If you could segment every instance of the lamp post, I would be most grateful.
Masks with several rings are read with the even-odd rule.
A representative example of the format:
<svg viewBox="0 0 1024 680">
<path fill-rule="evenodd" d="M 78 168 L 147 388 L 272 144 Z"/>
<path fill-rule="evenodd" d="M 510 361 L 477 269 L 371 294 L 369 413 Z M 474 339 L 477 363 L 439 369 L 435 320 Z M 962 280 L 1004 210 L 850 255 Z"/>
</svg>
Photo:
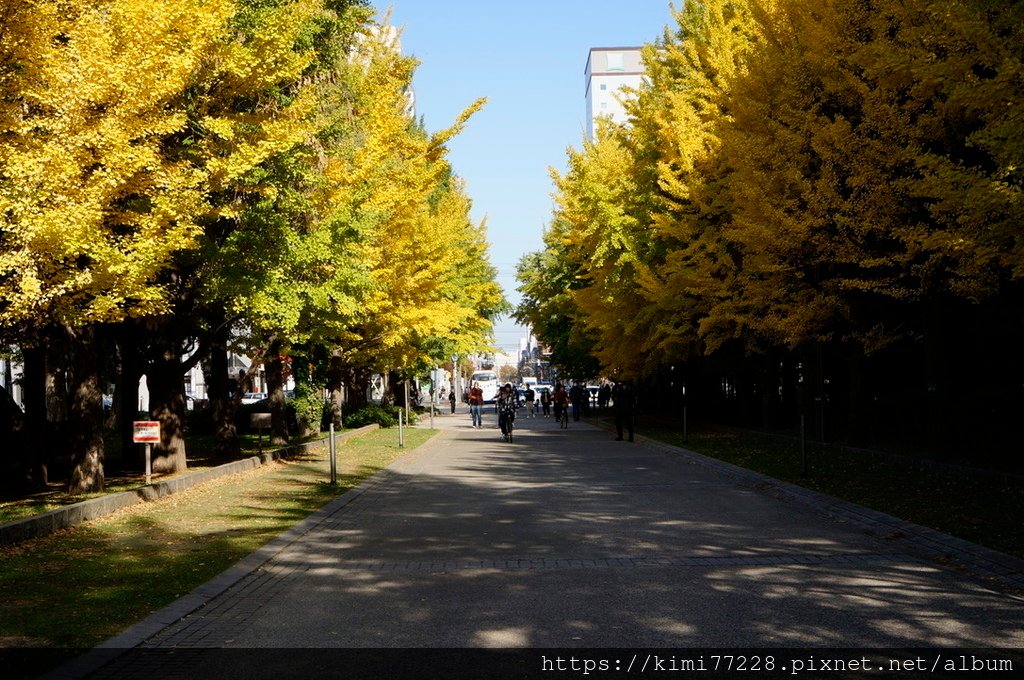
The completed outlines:
<svg viewBox="0 0 1024 680">
<path fill-rule="evenodd" d="M 683 408 L 683 437 L 684 443 L 688 443 L 688 407 L 686 395 L 686 385 L 684 381 L 682 386 Z"/>
</svg>

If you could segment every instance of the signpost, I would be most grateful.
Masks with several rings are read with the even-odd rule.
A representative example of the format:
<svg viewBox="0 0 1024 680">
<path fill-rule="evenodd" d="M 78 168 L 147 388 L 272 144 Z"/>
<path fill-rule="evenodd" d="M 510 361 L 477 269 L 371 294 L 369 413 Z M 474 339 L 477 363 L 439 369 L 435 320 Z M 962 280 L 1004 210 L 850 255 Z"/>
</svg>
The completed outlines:
<svg viewBox="0 0 1024 680">
<path fill-rule="evenodd" d="M 160 442 L 160 425 L 159 421 L 133 421 L 133 443 L 145 443 L 145 476 L 147 485 L 151 483 L 151 444 Z"/>
<path fill-rule="evenodd" d="M 686 385 L 684 381 L 682 387 L 683 409 L 683 436 L 684 444 L 688 443 L 688 405 L 686 399 Z"/>
<path fill-rule="evenodd" d="M 263 431 L 272 427 L 272 415 L 269 413 L 252 413 L 250 416 L 250 427 L 258 431 L 258 451 L 261 455 L 263 451 L 262 439 Z"/>
<path fill-rule="evenodd" d="M 801 462 L 801 473 L 803 477 L 808 477 L 808 463 L 806 443 L 805 417 L 802 413 L 800 416 L 800 440 Z"/>
</svg>

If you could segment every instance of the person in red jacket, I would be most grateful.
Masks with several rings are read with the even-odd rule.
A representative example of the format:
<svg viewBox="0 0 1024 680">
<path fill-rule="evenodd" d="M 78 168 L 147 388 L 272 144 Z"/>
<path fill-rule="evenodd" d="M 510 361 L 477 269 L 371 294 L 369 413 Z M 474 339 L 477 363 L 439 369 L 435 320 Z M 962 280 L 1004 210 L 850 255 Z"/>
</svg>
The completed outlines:
<svg viewBox="0 0 1024 680">
<path fill-rule="evenodd" d="M 474 383 L 469 392 L 469 402 L 472 421 L 473 428 L 482 428 L 482 412 L 484 403 L 483 392 L 478 383 Z"/>
</svg>

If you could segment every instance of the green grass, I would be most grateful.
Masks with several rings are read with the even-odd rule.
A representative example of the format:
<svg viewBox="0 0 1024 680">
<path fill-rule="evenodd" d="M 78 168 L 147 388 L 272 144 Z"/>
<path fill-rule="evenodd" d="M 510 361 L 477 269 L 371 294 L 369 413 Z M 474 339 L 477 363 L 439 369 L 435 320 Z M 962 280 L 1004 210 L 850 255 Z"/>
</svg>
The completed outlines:
<svg viewBox="0 0 1024 680">
<path fill-rule="evenodd" d="M 152 503 L 144 503 L 57 534 L 0 549 L 0 646 L 90 647 L 114 635 L 200 585 L 310 514 L 345 490 L 355 486 L 434 434 L 428 430 L 408 430 L 405 450 L 397 447 L 397 432 L 382 429 L 341 443 L 338 450 L 339 485 L 330 486 L 326 447 L 306 455 L 213 481 Z"/>
<path fill-rule="evenodd" d="M 954 471 L 934 469 L 920 462 L 887 460 L 825 446 L 808 444 L 808 475 L 803 475 L 799 441 L 754 433 L 710 428 L 692 429 L 686 444 L 680 431 L 666 424 L 638 430 L 640 434 L 774 477 L 781 480 L 849 501 L 1019 557 L 1024 557 L 1024 534 L 1019 529 L 1024 523 L 1024 486 L 996 482 Z"/>
<path fill-rule="evenodd" d="M 61 507 L 107 494 L 134 489 L 146 484 L 144 472 L 140 470 L 117 470 L 108 473 L 104 491 L 86 494 L 67 494 L 63 481 L 49 484 L 46 489 L 31 493 L 0 498 L 0 524 L 47 512 Z M 152 475 L 153 481 L 161 481 L 236 460 L 257 455 L 260 449 L 260 442 L 255 434 L 244 434 L 239 436 L 240 454 L 237 458 L 229 459 L 218 458 L 214 455 L 215 445 L 213 436 L 191 436 L 188 440 L 188 470 L 180 473 Z M 321 433 L 317 436 L 293 442 L 288 446 L 313 440 L 326 438 L 327 433 Z M 115 458 L 119 458 L 116 448 L 117 438 L 111 437 L 108 447 L 112 449 Z M 264 435 L 262 445 L 262 451 L 270 451 L 280 447 L 270 447 Z"/>
</svg>

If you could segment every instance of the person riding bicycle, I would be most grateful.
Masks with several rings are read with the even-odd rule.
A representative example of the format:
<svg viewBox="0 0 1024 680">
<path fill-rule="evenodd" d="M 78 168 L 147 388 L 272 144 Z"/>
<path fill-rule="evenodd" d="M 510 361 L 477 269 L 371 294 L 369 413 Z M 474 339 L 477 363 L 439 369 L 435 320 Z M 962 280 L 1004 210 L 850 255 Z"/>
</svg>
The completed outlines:
<svg viewBox="0 0 1024 680">
<path fill-rule="evenodd" d="M 568 408 L 569 402 L 569 395 L 562 384 L 563 383 L 557 383 L 552 398 L 554 406 L 554 416 L 556 421 L 559 421 L 563 412 Z"/>
<path fill-rule="evenodd" d="M 509 427 L 514 420 L 518 406 L 518 395 L 510 382 L 501 388 L 496 400 L 497 404 L 499 427 L 503 436 L 507 436 L 511 428 Z"/>
</svg>

